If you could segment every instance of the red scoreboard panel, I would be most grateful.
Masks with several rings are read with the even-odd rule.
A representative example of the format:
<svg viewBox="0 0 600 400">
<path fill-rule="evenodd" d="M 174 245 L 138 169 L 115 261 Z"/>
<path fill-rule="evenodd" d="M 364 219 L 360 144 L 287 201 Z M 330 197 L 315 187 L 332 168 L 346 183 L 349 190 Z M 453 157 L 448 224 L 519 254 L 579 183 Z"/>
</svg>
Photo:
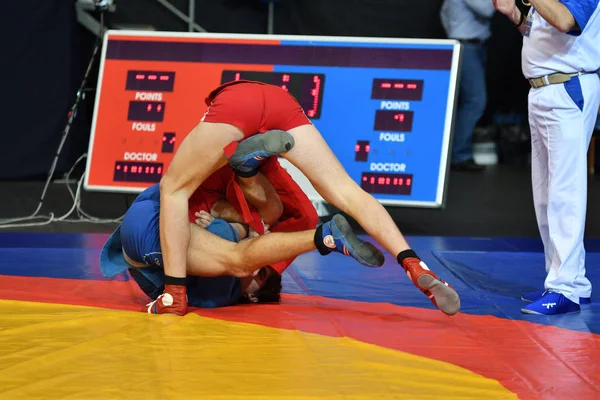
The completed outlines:
<svg viewBox="0 0 600 400">
<path fill-rule="evenodd" d="M 122 192 L 139 192 L 160 180 L 171 161 L 178 145 L 200 120 L 206 108 L 204 101 L 209 92 L 222 83 L 225 71 L 272 72 L 272 65 L 208 63 L 180 62 L 144 60 L 144 53 L 137 59 L 119 59 L 118 54 L 124 42 L 141 41 L 150 44 L 154 42 L 178 42 L 172 45 L 188 41 L 206 43 L 260 43 L 277 45 L 278 41 L 245 40 L 237 39 L 213 39 L 197 37 L 184 38 L 178 37 L 122 34 L 118 31 L 109 31 L 105 37 L 92 130 L 85 183 L 85 189 Z"/>
</svg>

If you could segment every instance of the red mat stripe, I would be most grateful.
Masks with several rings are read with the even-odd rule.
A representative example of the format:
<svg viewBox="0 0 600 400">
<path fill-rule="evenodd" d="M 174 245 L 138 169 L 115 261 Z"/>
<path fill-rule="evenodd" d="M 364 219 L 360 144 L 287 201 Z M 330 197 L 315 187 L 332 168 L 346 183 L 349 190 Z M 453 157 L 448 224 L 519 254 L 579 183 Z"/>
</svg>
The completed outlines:
<svg viewBox="0 0 600 400">
<path fill-rule="evenodd" d="M 281 305 L 248 305 L 215 309 L 191 310 L 200 315 L 224 320 L 257 324 L 282 329 L 297 330 L 335 337 L 350 337 L 360 341 L 458 365 L 486 377 L 496 380 L 523 399 L 554 399 L 575 398 L 580 400 L 597 399 L 600 389 L 600 336 L 526 322 L 463 314 L 450 318 L 437 311 L 386 304 L 365 303 L 310 296 L 285 295 Z M 93 306 L 122 310 L 140 310 L 149 301 L 133 282 L 98 281 L 0 276 L 0 298 L 14 300 Z"/>
</svg>

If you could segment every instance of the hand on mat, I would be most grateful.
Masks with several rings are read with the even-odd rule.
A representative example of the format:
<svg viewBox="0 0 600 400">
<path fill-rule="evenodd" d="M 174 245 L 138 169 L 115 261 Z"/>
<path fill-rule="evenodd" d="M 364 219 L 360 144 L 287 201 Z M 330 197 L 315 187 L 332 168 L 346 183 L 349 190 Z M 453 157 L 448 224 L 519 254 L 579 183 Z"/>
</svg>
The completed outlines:
<svg viewBox="0 0 600 400">
<path fill-rule="evenodd" d="M 195 221 L 196 224 L 201 227 L 204 228 L 208 227 L 212 222 L 215 218 L 210 214 L 205 211 L 201 210 L 203 211 L 196 212 L 195 215 L 197 217 Z"/>
</svg>

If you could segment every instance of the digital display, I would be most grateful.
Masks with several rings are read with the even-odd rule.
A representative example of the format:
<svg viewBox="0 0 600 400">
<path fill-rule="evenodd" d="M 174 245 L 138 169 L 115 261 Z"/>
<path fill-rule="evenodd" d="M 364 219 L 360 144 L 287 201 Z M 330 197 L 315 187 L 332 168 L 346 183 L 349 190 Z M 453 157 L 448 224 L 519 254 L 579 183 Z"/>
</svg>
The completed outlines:
<svg viewBox="0 0 600 400">
<path fill-rule="evenodd" d="M 377 110 L 375 117 L 374 130 L 379 131 L 408 132 L 412 132 L 413 126 L 413 112 L 409 111 L 380 110 Z"/>
<path fill-rule="evenodd" d="M 136 162 L 116 161 L 114 169 L 114 180 L 120 182 L 133 182 L 156 183 L 160 181 L 162 176 L 164 167 L 162 163 L 142 162 Z"/>
<path fill-rule="evenodd" d="M 361 179 L 361 188 L 367 192 L 373 194 L 387 194 L 410 195 L 412 191 L 413 181 L 413 174 L 374 173 L 363 173 Z"/>
<path fill-rule="evenodd" d="M 172 92 L 174 88 L 175 72 L 142 71 L 127 71 L 126 90 L 132 91 L 149 91 Z"/>
<path fill-rule="evenodd" d="M 382 79 L 374 79 L 373 82 L 371 98 L 373 99 L 392 100 L 401 100 L 418 101 L 422 100 L 423 92 L 423 80 L 404 80 Z"/>
<path fill-rule="evenodd" d="M 130 121 L 155 122 L 162 122 L 164 118 L 165 106 L 165 102 L 139 101 L 130 101 L 128 115 L 127 119 Z"/>
<path fill-rule="evenodd" d="M 370 143 L 369 141 L 359 140 L 356 145 L 355 148 L 356 157 L 355 155 L 355 161 L 360 162 L 365 162 L 368 160 L 368 156 L 370 151 Z"/>
<path fill-rule="evenodd" d="M 162 140 L 162 145 L 161 152 L 164 153 L 173 153 L 174 151 L 176 138 L 176 134 L 174 133 L 164 133 Z"/>
<path fill-rule="evenodd" d="M 303 36 L 258 35 L 110 30 L 106 33 L 102 49 L 84 184 L 85 190 L 137 193 L 160 181 L 185 138 L 200 122 L 207 109 L 205 98 L 223 83 L 241 80 L 257 81 L 277 86 L 293 96 L 352 180 L 369 192 L 383 205 L 441 208 L 445 200 L 447 172 L 461 51 L 460 42 L 453 40 L 430 40 Z M 315 204 L 325 201 L 307 177 L 284 158 L 280 158 L 280 163 Z M 269 112 L 267 103 L 262 116 Z"/>
<path fill-rule="evenodd" d="M 294 96 L 297 100 L 307 116 L 312 119 L 317 119 L 320 117 L 324 83 L 325 78 L 325 74 L 297 73 L 261 72 L 253 71 L 223 71 L 221 82 L 223 83 L 233 81 L 244 80 L 248 80 L 261 82 L 279 86 Z"/>
</svg>

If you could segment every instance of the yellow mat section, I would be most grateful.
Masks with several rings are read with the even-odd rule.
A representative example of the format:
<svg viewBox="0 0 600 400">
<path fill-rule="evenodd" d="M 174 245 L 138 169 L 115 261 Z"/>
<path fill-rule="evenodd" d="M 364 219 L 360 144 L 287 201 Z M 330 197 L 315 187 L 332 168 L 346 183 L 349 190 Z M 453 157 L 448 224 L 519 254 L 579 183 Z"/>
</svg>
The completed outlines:
<svg viewBox="0 0 600 400">
<path fill-rule="evenodd" d="M 185 317 L 148 315 L 140 312 L 118 311 L 87 307 L 11 301 L 0 301 L 0 399 L 175 399 L 179 400 L 196 399 L 430 399 L 514 399 L 518 398 L 493 380 L 487 379 L 456 366 L 344 338 L 333 338 L 319 335 L 212 319 L 190 314 Z"/>
</svg>

